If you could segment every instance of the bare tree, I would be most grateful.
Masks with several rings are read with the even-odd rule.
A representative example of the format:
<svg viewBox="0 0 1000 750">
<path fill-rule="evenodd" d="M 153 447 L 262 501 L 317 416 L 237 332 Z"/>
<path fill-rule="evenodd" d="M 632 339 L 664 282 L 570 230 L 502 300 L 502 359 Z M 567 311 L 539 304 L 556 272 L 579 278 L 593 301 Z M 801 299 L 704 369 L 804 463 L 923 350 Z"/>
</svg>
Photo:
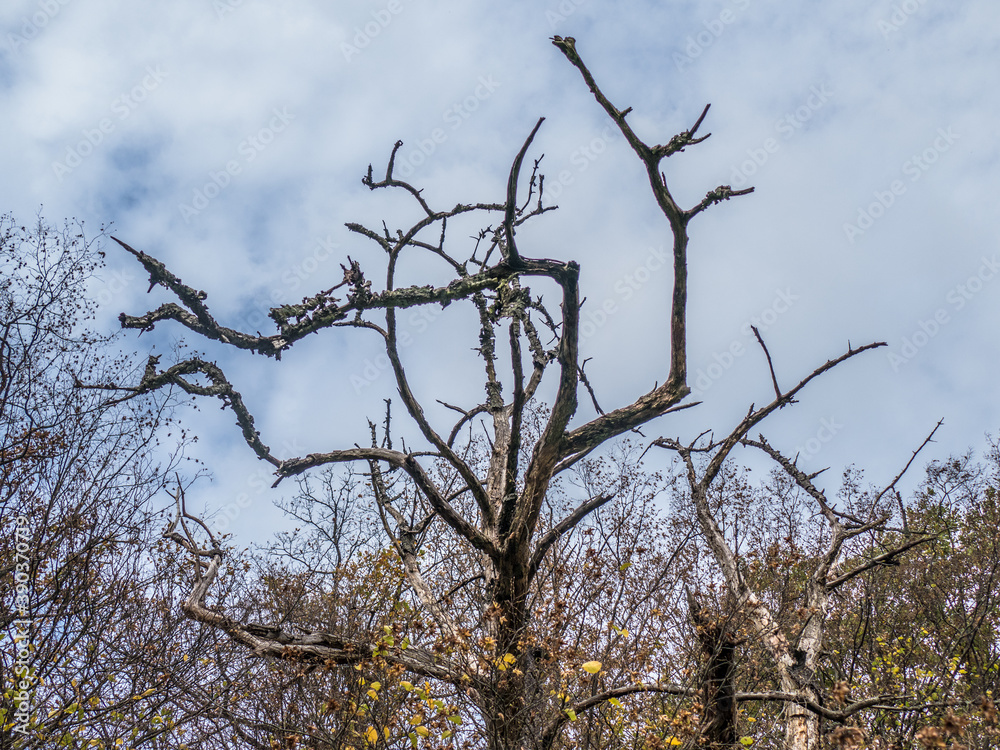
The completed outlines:
<svg viewBox="0 0 1000 750">
<path fill-rule="evenodd" d="M 27 229 L 5 215 L 0 222 L 0 508 L 5 533 L 0 542 L 0 594 L 9 605 L 0 615 L 5 647 L 0 652 L 0 678 L 4 686 L 0 712 L 0 746 L 7 748 L 114 747 L 123 741 L 136 748 L 176 748 L 176 734 L 191 718 L 213 708 L 203 691 L 195 702 L 185 702 L 183 685 L 198 683 L 199 662 L 219 635 L 194 626 L 168 605 L 178 594 L 169 584 L 178 573 L 168 557 L 150 565 L 150 549 L 160 543 L 165 518 L 152 502 L 180 454 L 155 450 L 176 399 L 166 392 L 116 405 L 107 404 L 105 392 L 76 387 L 85 379 L 104 383 L 133 369 L 129 360 L 108 355 L 109 339 L 86 329 L 95 304 L 86 297 L 86 284 L 101 270 L 101 254 L 78 226 L 50 227 L 41 222 Z"/>
<path fill-rule="evenodd" d="M 773 366 L 774 400 L 754 409 L 721 441 L 654 440 L 681 456 L 697 526 L 724 581 L 729 601 L 748 635 L 767 644 L 781 688 L 761 693 L 734 693 L 731 681 L 736 637 L 693 603 L 691 613 L 711 665 L 704 680 L 672 680 L 651 668 L 606 670 L 597 658 L 580 663 L 581 652 L 539 641 L 542 622 L 565 597 L 550 595 L 566 583 L 566 540 L 583 535 L 629 484 L 620 477 L 583 484 L 593 491 L 569 504 L 553 500 L 558 483 L 619 437 L 688 406 L 686 339 L 688 225 L 713 205 L 753 191 L 717 186 L 691 208 L 677 204 L 663 170 L 664 160 L 702 142 L 707 105 L 690 128 L 655 146 L 644 143 L 626 120 L 631 108 L 620 109 L 609 101 L 578 54 L 574 38 L 553 37 L 553 43 L 575 68 L 644 167 L 656 205 L 668 224 L 674 265 L 667 342 L 669 364 L 660 384 L 629 403 L 604 412 L 584 372 L 579 350 L 581 297 L 577 262 L 531 257 L 517 242 L 519 227 L 547 211 L 539 157 L 526 178 L 523 165 L 542 120 L 538 121 L 513 160 L 503 200 L 435 210 L 418 188 L 394 176 L 397 141 L 381 178 L 370 167 L 362 182 L 371 190 L 400 190 L 412 197 L 423 216 L 409 228 L 372 228 L 349 222 L 348 230 L 376 244 L 386 254 L 384 277 L 375 285 L 361 264 L 348 258 L 341 283 L 299 302 L 271 309 L 276 334 L 253 334 L 221 325 L 209 311 L 206 293 L 183 283 L 158 260 L 119 241 L 148 271 L 151 289 L 159 285 L 177 298 L 142 315 L 121 314 L 122 327 L 144 331 L 171 320 L 208 339 L 276 359 L 300 340 L 321 330 L 350 327 L 367 330 L 382 340 L 404 411 L 424 443 L 407 447 L 394 438 L 390 411 L 380 425 L 371 423 L 370 443 L 280 460 L 257 432 L 250 409 L 220 366 L 197 357 L 164 367 L 152 356 L 139 384 L 118 386 L 121 401 L 166 387 L 219 398 L 233 410 L 249 448 L 273 467 L 278 482 L 318 467 L 359 464 L 370 483 L 378 514 L 415 607 L 431 626 L 402 638 L 393 624 L 369 617 L 370 630 L 334 622 L 324 629 L 284 619 L 262 625 L 205 599 L 217 584 L 224 557 L 220 541 L 180 504 L 170 535 L 193 560 L 194 581 L 183 612 L 260 656 L 325 667 L 377 665 L 433 681 L 451 691 L 442 707 L 468 700 L 478 714 L 472 730 L 454 730 L 465 740 L 499 750 L 556 747 L 569 726 L 607 707 L 656 698 L 710 696 L 709 724 L 718 744 L 731 741 L 734 702 L 772 701 L 785 707 L 786 747 L 818 748 L 818 716 L 839 722 L 886 699 L 879 695 L 839 709 L 829 708 L 813 681 L 830 595 L 841 585 L 925 540 L 919 534 L 849 569 L 837 568 L 844 542 L 888 524 L 878 496 L 861 516 L 838 512 L 806 474 L 763 439 L 750 440 L 750 432 L 823 373 L 883 343 L 853 348 L 820 365 L 789 391 L 779 389 Z M 737 445 L 755 446 L 772 457 L 813 500 L 829 525 L 828 538 L 807 586 L 805 626 L 792 643 L 747 579 L 711 505 L 710 490 Z M 443 404 L 458 416 L 443 426 L 427 416 L 428 397 L 414 391 L 402 356 L 397 317 L 402 309 L 467 302 L 479 323 L 478 351 L 484 370 L 484 398 L 479 404 Z M 396 274 L 402 259 L 418 253 L 454 274 L 446 285 L 402 284 Z M 445 243 L 449 222 L 466 214 L 492 216 L 469 255 Z M 422 548 L 431 532 L 455 567 L 450 573 L 429 565 Z M 554 379 L 552 404 L 539 416 L 530 406 L 547 374 Z M 559 312 L 548 309 L 527 282 L 557 291 Z M 597 412 L 590 420 L 576 419 L 582 387 Z M 391 741 L 373 723 L 359 732 L 372 745 Z M 484 420 L 485 449 L 474 434 L 478 419 Z M 676 734 L 660 734 L 661 745 L 681 744 Z M 676 714 L 666 727 L 684 727 Z M 598 649 L 599 640 L 576 642 Z"/>
</svg>

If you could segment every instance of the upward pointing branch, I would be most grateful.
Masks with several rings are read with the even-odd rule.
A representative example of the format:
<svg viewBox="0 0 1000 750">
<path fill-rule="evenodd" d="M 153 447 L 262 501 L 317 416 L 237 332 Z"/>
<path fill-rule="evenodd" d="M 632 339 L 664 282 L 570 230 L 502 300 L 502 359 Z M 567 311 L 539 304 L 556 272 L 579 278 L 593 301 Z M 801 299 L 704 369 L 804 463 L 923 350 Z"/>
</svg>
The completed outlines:
<svg viewBox="0 0 1000 750">
<path fill-rule="evenodd" d="M 674 280 L 671 302 L 669 350 L 670 354 L 669 370 L 663 383 L 631 404 L 609 412 L 569 433 L 564 441 L 561 459 L 590 450 L 608 440 L 664 414 L 678 404 L 690 391 L 686 383 L 687 370 L 686 347 L 687 255 L 687 224 L 696 215 L 708 207 L 733 196 L 747 194 L 754 189 L 734 191 L 728 186 L 721 186 L 710 192 L 698 205 L 687 211 L 681 209 L 674 199 L 659 166 L 663 159 L 705 140 L 708 136 L 695 136 L 709 112 L 706 106 L 692 127 L 670 138 L 666 145 L 650 147 L 639 138 L 625 120 L 631 108 L 620 110 L 603 93 L 578 53 L 573 38 L 556 36 L 551 41 L 580 72 L 597 101 L 615 123 L 644 165 L 657 204 L 671 226 Z"/>
<path fill-rule="evenodd" d="M 507 198 L 504 223 L 504 227 L 506 242 L 506 260 L 513 269 L 519 269 L 523 264 L 514 240 L 514 227 L 517 210 L 517 187 L 519 175 L 523 160 L 536 134 L 545 118 L 539 118 L 513 162 L 507 185 Z"/>
</svg>

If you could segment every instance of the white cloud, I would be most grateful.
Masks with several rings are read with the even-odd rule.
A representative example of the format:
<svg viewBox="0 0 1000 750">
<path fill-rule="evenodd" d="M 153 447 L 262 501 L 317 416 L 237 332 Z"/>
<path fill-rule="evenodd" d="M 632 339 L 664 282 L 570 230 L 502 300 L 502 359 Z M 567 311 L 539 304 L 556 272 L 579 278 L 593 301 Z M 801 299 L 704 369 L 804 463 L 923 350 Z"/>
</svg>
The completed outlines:
<svg viewBox="0 0 1000 750">
<path fill-rule="evenodd" d="M 776 289 L 790 287 L 802 298 L 765 333 L 782 382 L 789 383 L 847 346 L 885 338 L 896 350 L 941 304 L 947 292 L 999 249 L 995 196 L 999 94 L 995 85 L 996 7 L 982 0 L 951 7 L 932 0 L 795 7 L 757 0 L 672 4 L 530 3 L 522 0 L 501 6 L 410 0 L 267 3 L 256 0 L 183 0 L 162 6 L 50 0 L 9 4 L 0 12 L 1 207 L 20 216 L 81 217 L 92 227 L 113 220 L 122 239 L 157 256 L 208 297 L 222 320 L 244 321 L 273 290 L 291 300 L 336 281 L 347 255 L 364 260 L 373 279 L 380 252 L 343 227 L 347 220 L 392 227 L 415 215 L 411 202 L 360 185 L 368 164 L 382 171 L 396 139 L 433 206 L 502 198 L 511 159 L 539 115 L 548 117 L 536 144 L 560 210 L 523 229 L 522 246 L 528 255 L 580 259 L 587 303 L 622 302 L 588 342 L 589 374 L 606 409 L 630 399 L 664 377 L 666 276 L 654 278 L 625 303 L 614 287 L 668 237 L 638 161 L 619 138 L 592 159 L 583 153 L 609 124 L 577 73 L 547 39 L 554 33 L 573 36 L 594 75 L 644 138 L 657 143 L 690 126 L 707 101 L 709 141 L 670 158 L 665 170 L 678 198 L 692 205 L 773 140 L 776 146 L 748 177 L 757 193 L 713 208 L 692 224 L 690 370 L 704 368 L 741 336 L 741 325 L 772 302 Z M 880 352 L 845 365 L 774 422 L 774 431 L 790 447 L 805 443 L 829 418 L 844 426 L 809 459 L 817 465 L 857 461 L 887 473 L 944 416 L 938 451 L 960 450 L 1000 423 L 993 393 L 1000 297 L 989 287 L 896 373 Z M 233 373 L 272 445 L 295 439 L 314 451 L 366 439 L 366 419 L 393 390 L 384 376 L 358 398 L 349 380 L 376 345 L 356 332 L 329 331 L 275 364 L 210 349 Z M 724 429 L 770 390 L 762 355 L 751 346 L 707 391 L 704 405 L 662 426 L 670 434 Z M 427 336 L 432 354 L 413 347 L 415 385 L 429 395 L 456 372 L 469 379 L 447 386 L 454 398 L 478 398 L 477 363 L 465 359 L 476 340 L 449 313 Z M 217 474 L 219 499 L 235 497 L 259 465 L 239 443 L 229 414 L 191 417 L 207 434 L 201 449 Z M 143 274 L 109 248 L 118 275 L 108 287 L 108 322 L 115 306 L 136 312 L 161 298 L 146 298 Z M 842 229 L 896 179 L 907 188 L 852 245 Z M 908 159 L 932 145 L 940 127 L 961 135 L 915 182 L 904 171 Z M 195 216 L 180 210 L 233 162 L 240 169 Z M 61 180 L 53 169 L 96 128 L 103 136 Z M 833 93 L 787 134 L 788 119 L 822 86 Z M 336 243 L 338 252 L 304 275 L 294 273 L 321 242 Z M 276 109 L 294 116 L 260 148 L 244 146 L 271 125 Z M 441 276 L 433 262 L 410 266 L 416 284 Z M 914 8 L 892 32 L 879 25 L 903 5 Z M 25 24 L 52 9 L 30 40 Z M 121 117 L 120 97 L 145 94 Z M 153 88 L 145 85 L 152 69 L 166 72 Z M 483 79 L 498 82 L 484 97 Z"/>
</svg>

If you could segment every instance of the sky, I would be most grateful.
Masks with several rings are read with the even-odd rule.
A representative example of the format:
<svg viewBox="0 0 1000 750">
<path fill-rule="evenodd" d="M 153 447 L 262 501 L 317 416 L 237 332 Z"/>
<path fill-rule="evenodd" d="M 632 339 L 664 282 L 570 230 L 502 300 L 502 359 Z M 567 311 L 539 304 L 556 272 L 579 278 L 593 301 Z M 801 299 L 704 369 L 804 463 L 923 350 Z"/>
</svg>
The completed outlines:
<svg viewBox="0 0 1000 750">
<path fill-rule="evenodd" d="M 996 202 L 1000 121 L 1000 7 L 986 0 L 946 3 L 930 0 L 788 4 L 758 0 L 707 2 L 504 2 L 182 0 L 161 4 L 71 0 L 6 0 L 0 10 L 0 209 L 23 221 L 81 219 L 92 236 L 109 224 L 114 235 L 161 260 L 187 283 L 204 291 L 215 317 L 228 326 L 266 333 L 271 301 L 294 302 L 340 281 L 347 256 L 362 262 L 376 286 L 383 270 L 373 244 L 344 228 L 346 222 L 407 228 L 417 215 L 413 201 L 361 185 L 369 164 L 383 173 L 394 142 L 402 140 L 396 168 L 438 210 L 463 202 L 502 202 L 511 161 L 539 117 L 546 118 L 528 156 L 541 162 L 553 211 L 531 221 L 518 236 L 522 254 L 580 262 L 586 371 L 605 410 L 629 403 L 664 378 L 668 359 L 669 229 L 653 200 L 642 166 L 592 97 L 579 74 L 548 39 L 569 35 L 601 87 L 647 144 L 662 143 L 692 125 L 706 104 L 712 105 L 701 131 L 713 136 L 664 162 L 668 183 L 681 204 L 691 206 L 719 184 L 756 191 L 701 213 L 690 226 L 689 381 L 701 406 L 654 422 L 643 434 L 690 440 L 707 428 L 726 435 L 751 406 L 773 398 L 766 361 L 749 328 L 757 324 L 772 355 L 779 384 L 786 388 L 851 346 L 882 340 L 889 345 L 847 362 L 804 390 L 798 402 L 761 425 L 769 440 L 812 471 L 828 466 L 827 486 L 835 490 L 842 468 L 855 463 L 875 483 L 889 481 L 939 420 L 945 420 L 925 458 L 980 448 L 1000 424 L 995 368 L 1000 358 L 1000 214 Z M 264 439 L 281 458 L 363 443 L 394 389 L 374 337 L 356 330 L 330 330 L 297 345 L 278 363 L 184 336 L 186 343 L 222 365 L 256 417 Z M 242 442 L 231 413 L 207 402 L 181 415 L 201 440 L 191 451 L 214 475 L 190 491 L 195 504 L 240 541 L 260 538 L 282 521 L 271 502 L 292 492 L 291 482 L 271 491 L 269 471 Z M 447 418 L 434 399 L 471 406 L 483 399 L 474 320 L 458 305 L 415 312 L 402 318 L 413 343 L 402 353 L 433 420 Z M 108 266 L 92 290 L 101 304 L 98 325 L 112 331 L 120 311 L 138 315 L 170 299 L 161 288 L 147 295 L 147 279 L 132 258 L 107 241 Z M 168 355 L 183 330 L 163 323 L 150 335 L 125 334 L 122 348 Z M 403 266 L 411 284 L 446 282 L 441 266 L 423 257 Z M 450 236 L 457 254 L 471 252 L 472 236 L 489 218 L 454 223 Z M 737 458 L 763 467 L 759 456 L 738 454 Z M 576 419 L 594 416 L 586 403 Z"/>
</svg>

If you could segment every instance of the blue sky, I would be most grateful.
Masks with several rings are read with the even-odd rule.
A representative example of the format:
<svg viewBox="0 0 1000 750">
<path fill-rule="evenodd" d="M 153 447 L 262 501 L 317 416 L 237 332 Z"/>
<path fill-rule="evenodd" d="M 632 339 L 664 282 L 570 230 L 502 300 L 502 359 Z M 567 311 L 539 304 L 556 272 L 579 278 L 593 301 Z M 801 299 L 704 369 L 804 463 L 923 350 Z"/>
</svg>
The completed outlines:
<svg viewBox="0 0 1000 750">
<path fill-rule="evenodd" d="M 669 236 L 638 161 L 614 132 L 578 74 L 548 40 L 554 34 L 576 37 L 578 49 L 606 93 L 650 144 L 690 127 L 707 102 L 709 140 L 667 161 L 667 178 L 680 202 L 690 206 L 716 185 L 756 186 L 754 195 L 719 205 L 697 218 L 691 228 L 689 381 L 705 403 L 645 431 L 689 439 L 708 427 L 726 433 L 751 404 L 770 400 L 770 380 L 763 356 L 747 331 L 757 321 L 785 388 L 851 344 L 885 340 L 890 346 L 851 361 L 806 390 L 798 403 L 763 425 L 770 439 L 812 469 L 858 463 L 876 482 L 890 477 L 940 418 L 946 421 L 928 458 L 983 445 L 983 434 L 1000 426 L 995 367 L 1000 358 L 1000 213 L 997 209 L 1000 9 L 985 0 L 785 4 L 756 0 L 691 3 L 512 2 L 499 4 L 396 0 L 268 3 L 261 0 L 180 0 L 167 4 L 8 0 L 0 12 L 0 208 L 28 222 L 41 208 L 49 221 L 78 217 L 92 230 L 112 222 L 116 236 L 162 260 L 189 284 L 205 291 L 215 316 L 232 326 L 263 330 L 269 300 L 293 301 L 338 282 L 347 255 L 362 261 L 376 279 L 378 256 L 343 224 L 406 226 L 415 215 L 413 203 L 360 185 L 368 164 L 382 170 L 395 140 L 404 140 L 397 165 L 436 207 L 502 200 L 510 162 L 538 117 L 546 117 L 531 156 L 542 155 L 549 193 L 560 208 L 526 227 L 519 243 L 525 255 L 578 260 L 582 266 L 587 371 L 605 409 L 628 402 L 665 376 L 668 272 L 659 265 Z M 189 342 L 223 365 L 254 411 L 267 443 L 287 456 L 366 440 L 367 424 L 393 390 L 374 339 L 355 331 L 331 331 L 297 346 L 278 364 Z M 265 470 L 240 440 L 231 415 L 207 403 L 187 418 L 202 438 L 196 451 L 216 476 L 194 492 L 206 508 L 247 506 L 229 527 L 248 539 L 274 520 Z M 405 351 L 421 395 L 472 405 L 482 393 L 469 310 L 447 309 L 405 319 L 414 344 Z M 118 312 L 141 313 L 167 299 L 159 289 L 149 296 L 138 265 L 109 246 L 109 268 L 94 291 L 102 302 L 100 325 L 113 328 Z M 125 346 L 166 352 L 180 330 L 161 325 L 152 337 L 127 336 Z M 413 283 L 439 283 L 441 268 L 420 262 L 409 268 Z M 455 248 L 480 225 L 455 222 Z"/>
</svg>

